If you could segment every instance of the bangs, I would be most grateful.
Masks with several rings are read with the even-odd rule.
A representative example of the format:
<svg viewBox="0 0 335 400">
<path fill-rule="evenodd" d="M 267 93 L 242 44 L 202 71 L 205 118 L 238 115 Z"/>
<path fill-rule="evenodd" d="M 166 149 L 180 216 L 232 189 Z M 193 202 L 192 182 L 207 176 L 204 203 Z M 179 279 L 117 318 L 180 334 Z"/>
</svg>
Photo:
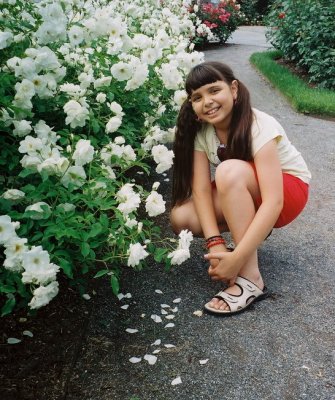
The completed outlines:
<svg viewBox="0 0 335 400">
<path fill-rule="evenodd" d="M 223 74 L 219 71 L 213 66 L 207 63 L 203 63 L 196 66 L 192 69 L 187 78 L 185 84 L 185 89 L 189 97 L 195 89 L 196 90 L 202 86 L 213 83 L 217 81 L 226 81 Z"/>
</svg>

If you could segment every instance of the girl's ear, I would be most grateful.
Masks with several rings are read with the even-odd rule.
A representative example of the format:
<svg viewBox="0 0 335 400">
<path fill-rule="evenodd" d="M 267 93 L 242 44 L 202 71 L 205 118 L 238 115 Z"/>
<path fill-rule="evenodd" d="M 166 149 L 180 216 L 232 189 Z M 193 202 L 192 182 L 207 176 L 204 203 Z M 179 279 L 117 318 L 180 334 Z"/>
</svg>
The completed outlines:
<svg viewBox="0 0 335 400">
<path fill-rule="evenodd" d="M 238 96 L 238 82 L 237 80 L 233 80 L 231 84 L 231 89 L 234 100 L 236 100 Z"/>
</svg>

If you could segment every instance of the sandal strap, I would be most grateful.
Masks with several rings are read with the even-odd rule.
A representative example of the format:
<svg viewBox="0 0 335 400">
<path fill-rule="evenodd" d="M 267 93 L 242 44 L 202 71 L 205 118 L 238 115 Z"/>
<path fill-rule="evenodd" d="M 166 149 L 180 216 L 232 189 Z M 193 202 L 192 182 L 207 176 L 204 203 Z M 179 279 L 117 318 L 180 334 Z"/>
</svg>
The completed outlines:
<svg viewBox="0 0 335 400">
<path fill-rule="evenodd" d="M 256 298 L 263 294 L 263 291 L 254 284 L 245 278 L 241 277 L 237 277 L 235 284 L 240 287 L 241 293 L 238 295 L 234 295 L 221 291 L 214 296 L 214 297 L 226 302 L 230 309 L 230 312 L 235 312 L 246 307 L 250 300 L 252 301 Z"/>
</svg>

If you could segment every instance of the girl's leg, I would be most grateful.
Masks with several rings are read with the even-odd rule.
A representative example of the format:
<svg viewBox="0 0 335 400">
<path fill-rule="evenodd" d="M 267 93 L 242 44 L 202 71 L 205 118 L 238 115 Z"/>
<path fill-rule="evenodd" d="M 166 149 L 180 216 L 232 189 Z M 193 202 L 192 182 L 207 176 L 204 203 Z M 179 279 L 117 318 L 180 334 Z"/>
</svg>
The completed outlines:
<svg viewBox="0 0 335 400">
<path fill-rule="evenodd" d="M 173 231 L 177 234 L 179 234 L 181 230 L 186 229 L 192 231 L 193 235 L 199 237 L 203 237 L 202 229 L 198 218 L 195 209 L 194 204 L 191 197 L 191 199 L 187 201 L 180 205 L 174 207 L 171 211 L 170 215 L 170 219 Z M 225 221 L 222 213 L 221 206 L 217 191 L 215 187 L 213 187 L 213 200 L 216 217 L 221 232 L 228 231 L 228 227 Z"/>
<path fill-rule="evenodd" d="M 222 163 L 217 167 L 215 179 L 219 201 L 221 205 L 222 212 L 228 225 L 229 229 L 236 244 L 240 241 L 254 218 L 256 211 L 255 205 L 256 199 L 260 198 L 259 187 L 253 169 L 249 163 L 244 161 L 232 159 Z M 258 264 L 257 251 L 255 251 L 239 271 L 238 275 L 248 279 L 263 290 L 264 284 L 259 269 Z M 209 304 L 216 309 L 229 310 L 229 306 L 223 300 L 213 299 Z M 236 295 L 240 294 L 240 288 L 236 285 L 226 289 L 227 293 Z"/>
</svg>

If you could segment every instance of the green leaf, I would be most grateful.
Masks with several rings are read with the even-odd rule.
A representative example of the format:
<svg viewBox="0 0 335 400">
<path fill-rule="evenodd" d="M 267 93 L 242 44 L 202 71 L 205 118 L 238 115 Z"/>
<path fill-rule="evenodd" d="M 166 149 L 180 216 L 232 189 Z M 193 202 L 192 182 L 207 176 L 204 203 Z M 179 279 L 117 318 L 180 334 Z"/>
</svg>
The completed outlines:
<svg viewBox="0 0 335 400">
<path fill-rule="evenodd" d="M 82 257 L 87 257 L 89 255 L 90 251 L 90 245 L 86 242 L 82 242 L 80 246 L 81 252 L 81 254 L 84 256 Z"/>
<path fill-rule="evenodd" d="M 13 286 L 7 285 L 1 285 L 0 288 L 0 293 L 15 293 L 16 291 L 16 290 Z"/>
<path fill-rule="evenodd" d="M 155 250 L 154 257 L 154 258 L 156 262 L 160 262 L 162 261 L 164 257 L 167 252 L 167 249 L 163 248 L 158 248 Z"/>
<path fill-rule="evenodd" d="M 102 227 L 100 223 L 97 223 L 93 224 L 89 233 L 88 234 L 88 238 L 91 238 L 96 236 L 102 232 Z"/>
<path fill-rule="evenodd" d="M 35 171 L 31 169 L 24 169 L 17 175 L 20 177 L 24 178 L 30 175 L 35 174 L 36 174 L 36 171 Z"/>
<path fill-rule="evenodd" d="M 97 119 L 93 119 L 91 122 L 91 125 L 94 133 L 99 133 L 100 129 L 99 121 Z"/>
<path fill-rule="evenodd" d="M 103 269 L 105 270 L 101 270 L 96 273 L 94 277 L 94 278 L 98 278 L 107 274 L 109 271 L 108 269 Z"/>
<path fill-rule="evenodd" d="M 4 306 L 2 307 L 1 312 L 1 317 L 2 317 L 11 313 L 16 303 L 16 301 L 15 297 L 9 297 Z"/>
<path fill-rule="evenodd" d="M 112 275 L 110 281 L 113 293 L 116 295 L 119 293 L 119 282 L 118 278 L 114 275 Z"/>
<path fill-rule="evenodd" d="M 58 258 L 58 261 L 59 265 L 65 274 L 65 275 L 71 279 L 73 279 L 73 267 L 72 263 L 67 260 L 62 258 Z"/>
</svg>

